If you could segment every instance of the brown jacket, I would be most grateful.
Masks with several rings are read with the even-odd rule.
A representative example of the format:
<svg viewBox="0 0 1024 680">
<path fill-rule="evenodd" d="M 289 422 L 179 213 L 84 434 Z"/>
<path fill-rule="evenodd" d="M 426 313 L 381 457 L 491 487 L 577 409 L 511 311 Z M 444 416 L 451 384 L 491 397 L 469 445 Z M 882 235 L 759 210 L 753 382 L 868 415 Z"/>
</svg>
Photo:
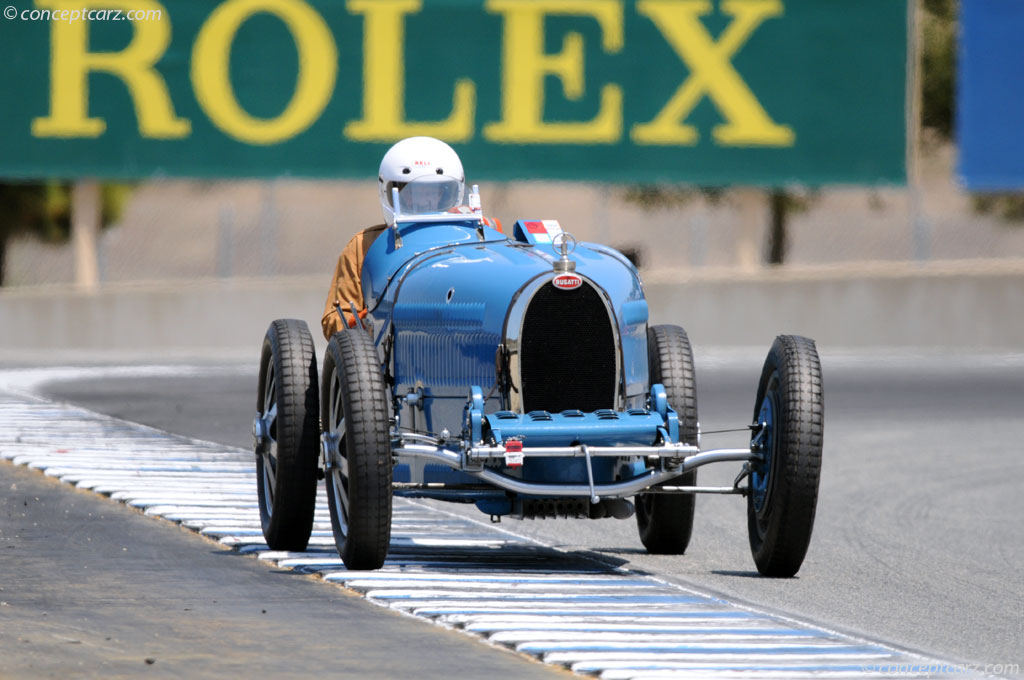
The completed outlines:
<svg viewBox="0 0 1024 680">
<path fill-rule="evenodd" d="M 339 303 L 344 314 L 344 323 L 350 327 L 356 325 L 350 310 L 351 301 L 359 312 L 365 312 L 365 306 L 361 284 L 361 275 L 363 263 L 367 252 L 375 240 L 387 227 L 382 224 L 365 229 L 354 236 L 345 247 L 339 258 L 327 297 L 321 323 L 325 337 L 329 340 L 334 333 L 340 331 L 343 327 L 335 305 Z"/>
</svg>

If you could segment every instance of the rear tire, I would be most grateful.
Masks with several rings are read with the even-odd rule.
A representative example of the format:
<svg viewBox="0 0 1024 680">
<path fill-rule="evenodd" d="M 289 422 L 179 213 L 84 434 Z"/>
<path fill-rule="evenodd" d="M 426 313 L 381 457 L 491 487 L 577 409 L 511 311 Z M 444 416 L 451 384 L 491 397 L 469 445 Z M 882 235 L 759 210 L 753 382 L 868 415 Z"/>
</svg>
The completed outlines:
<svg viewBox="0 0 1024 680">
<path fill-rule="evenodd" d="M 748 498 L 748 533 L 752 553 L 759 572 L 770 577 L 792 577 L 800 569 L 810 542 L 814 520 L 821 468 L 824 414 L 821 367 L 814 341 L 803 337 L 783 335 L 777 337 L 765 361 L 754 407 L 754 423 L 768 423 L 762 448 L 766 461 L 753 467 Z"/>
<path fill-rule="evenodd" d="M 388 398 L 376 351 L 370 335 L 361 329 L 348 329 L 335 334 L 331 339 L 325 356 L 321 398 L 323 431 L 338 442 L 327 471 L 327 494 L 335 542 L 340 556 L 349 570 L 373 570 L 383 566 L 389 548 L 392 513 L 392 461 Z"/>
<path fill-rule="evenodd" d="M 697 444 L 698 419 L 695 375 L 692 351 L 686 332 L 680 326 L 660 325 L 648 328 L 648 353 L 650 384 L 660 383 L 664 385 L 670 406 L 677 412 L 681 443 Z M 659 494 L 647 493 L 636 496 L 636 515 L 640 539 L 648 552 L 658 554 L 684 554 L 691 538 L 695 511 L 695 494 Z M 698 470 L 694 469 L 666 483 L 670 485 L 696 486 Z"/>
<path fill-rule="evenodd" d="M 268 545 L 272 550 L 305 551 L 311 534 L 315 507 L 319 447 L 317 367 L 313 342 L 305 321 L 282 319 L 271 324 L 264 338 L 259 371 L 257 428 L 262 421 L 263 438 L 256 446 L 257 483 L 262 531 Z"/>
</svg>

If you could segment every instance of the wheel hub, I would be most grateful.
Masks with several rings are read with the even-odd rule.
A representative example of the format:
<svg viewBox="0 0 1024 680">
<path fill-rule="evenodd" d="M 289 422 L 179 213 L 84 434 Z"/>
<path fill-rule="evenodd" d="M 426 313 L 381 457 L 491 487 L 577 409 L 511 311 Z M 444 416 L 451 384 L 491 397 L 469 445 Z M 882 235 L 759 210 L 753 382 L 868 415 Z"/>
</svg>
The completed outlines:
<svg viewBox="0 0 1024 680">
<path fill-rule="evenodd" d="M 321 434 L 321 457 L 325 470 L 329 471 L 340 466 L 341 455 L 340 450 L 340 443 L 342 435 L 337 432 L 326 432 Z"/>
<path fill-rule="evenodd" d="M 752 464 L 751 469 L 750 483 L 752 503 L 755 511 L 760 513 L 766 505 L 770 492 L 770 476 L 774 445 L 774 392 L 768 392 L 763 399 L 758 419 L 762 426 L 761 431 L 755 440 L 759 439 L 758 443 L 751 445 L 761 456 L 761 461 Z"/>
<path fill-rule="evenodd" d="M 270 442 L 269 431 L 269 424 L 265 418 L 258 414 L 254 419 L 252 426 L 253 443 L 254 449 L 257 455 L 263 455 L 268 447 Z"/>
</svg>

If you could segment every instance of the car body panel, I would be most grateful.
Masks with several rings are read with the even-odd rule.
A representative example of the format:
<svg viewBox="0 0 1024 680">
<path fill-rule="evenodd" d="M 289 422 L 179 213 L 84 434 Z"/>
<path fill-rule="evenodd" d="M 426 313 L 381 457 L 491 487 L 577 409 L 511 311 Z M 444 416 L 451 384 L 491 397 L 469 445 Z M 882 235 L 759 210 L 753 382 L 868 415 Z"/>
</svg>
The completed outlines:
<svg viewBox="0 0 1024 680">
<path fill-rule="evenodd" d="M 398 400 L 400 426 L 424 433 L 461 432 L 469 387 L 482 386 L 488 413 L 501 410 L 522 411 L 514 378 L 509 386 L 499 384 L 498 367 L 505 351 L 510 373 L 515 376 L 524 314 L 536 292 L 553 279 L 558 255 L 551 245 L 514 240 L 473 220 L 461 220 L 455 215 L 451 222 L 406 223 L 382 232 L 366 254 L 362 275 L 364 295 L 379 354 L 391 378 L 392 396 Z M 616 342 L 616 409 L 643 408 L 649 388 L 646 333 L 648 310 L 639 276 L 631 263 L 613 248 L 581 242 L 569 256 L 575 263 L 575 273 L 601 295 Z M 469 475 L 437 465 L 400 460 L 395 481 L 465 482 Z M 535 461 L 525 472 L 578 482 L 583 469 L 578 461 Z M 611 476 L 613 466 L 602 463 L 603 477 Z M 575 342 L 568 333 L 563 342 Z"/>
</svg>

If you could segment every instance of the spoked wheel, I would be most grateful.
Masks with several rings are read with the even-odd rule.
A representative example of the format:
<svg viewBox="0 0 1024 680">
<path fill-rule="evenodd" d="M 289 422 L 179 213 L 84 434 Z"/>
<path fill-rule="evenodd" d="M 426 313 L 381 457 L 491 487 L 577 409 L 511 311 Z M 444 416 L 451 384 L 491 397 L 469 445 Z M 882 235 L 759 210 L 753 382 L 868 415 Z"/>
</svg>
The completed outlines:
<svg viewBox="0 0 1024 680">
<path fill-rule="evenodd" d="M 349 329 L 335 334 L 330 341 L 325 358 L 321 394 L 322 422 L 327 460 L 327 493 L 334 538 L 340 556 L 349 570 L 370 570 L 382 567 L 389 547 L 392 510 L 392 465 L 387 392 L 371 336 L 361 329 Z"/>
<path fill-rule="evenodd" d="M 755 433 L 753 445 L 762 454 L 762 461 L 751 466 L 750 489 L 748 496 L 748 531 L 751 550 L 759 572 L 765 576 L 792 577 L 800 569 L 810 542 L 815 513 L 821 466 L 824 410 L 820 361 L 813 341 L 803 337 L 782 335 L 776 338 L 765 362 L 755 402 L 754 419 L 763 426 Z"/>
<path fill-rule="evenodd" d="M 696 445 L 698 423 L 695 375 L 692 351 L 687 335 L 681 327 L 669 325 L 660 325 L 648 328 L 648 353 L 650 384 L 664 384 L 670 406 L 678 413 L 681 442 Z M 695 510 L 695 495 L 662 494 L 648 493 L 636 496 L 636 514 L 640 539 L 649 552 L 660 554 L 684 554 L 691 537 Z M 670 485 L 695 486 L 698 470 L 694 469 L 671 481 Z"/>
<path fill-rule="evenodd" d="M 305 322 L 296 320 L 276 320 L 270 326 L 264 339 L 259 372 L 257 415 L 253 427 L 260 515 L 263 533 L 268 546 L 275 550 L 302 551 L 306 549 L 312 530 L 317 480 L 318 440 L 318 413 L 317 368 L 313 342 Z"/>
</svg>

